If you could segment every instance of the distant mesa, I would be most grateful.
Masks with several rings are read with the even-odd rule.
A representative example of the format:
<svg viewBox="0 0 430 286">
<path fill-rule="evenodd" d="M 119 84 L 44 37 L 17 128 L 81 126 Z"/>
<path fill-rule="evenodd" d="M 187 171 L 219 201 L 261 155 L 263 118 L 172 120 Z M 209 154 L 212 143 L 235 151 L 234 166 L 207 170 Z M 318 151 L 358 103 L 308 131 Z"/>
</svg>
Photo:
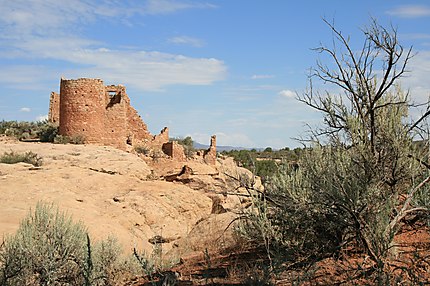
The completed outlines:
<svg viewBox="0 0 430 286">
<path fill-rule="evenodd" d="M 67 79 L 61 78 L 60 87 L 60 93 L 51 92 L 48 120 L 52 123 L 59 125 L 59 134 L 63 136 L 80 136 L 86 144 L 93 144 L 111 146 L 123 150 L 128 150 L 132 147 L 143 146 L 156 150 L 160 150 L 172 158 L 181 161 L 186 160 L 183 147 L 176 142 L 169 142 L 169 131 L 166 126 L 158 135 L 151 135 L 146 125 L 131 104 L 124 85 L 105 85 L 101 79 L 82 78 L 78 79 Z M 212 135 L 210 148 L 201 154 L 205 162 L 212 165 L 216 164 L 216 137 Z"/>
</svg>

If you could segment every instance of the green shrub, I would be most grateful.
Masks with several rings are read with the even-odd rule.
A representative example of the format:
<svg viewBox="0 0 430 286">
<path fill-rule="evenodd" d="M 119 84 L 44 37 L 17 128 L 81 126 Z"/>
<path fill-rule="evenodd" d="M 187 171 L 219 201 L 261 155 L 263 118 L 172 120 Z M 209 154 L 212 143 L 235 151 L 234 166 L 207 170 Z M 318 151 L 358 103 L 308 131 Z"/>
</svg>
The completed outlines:
<svg viewBox="0 0 430 286">
<path fill-rule="evenodd" d="M 41 166 L 43 161 L 41 157 L 35 153 L 34 154 L 31 150 L 25 153 L 19 153 L 12 151 L 8 152 L 6 152 L 1 156 L 0 157 L 0 163 L 11 164 L 15 164 L 21 162 L 32 164 L 33 166 L 37 167 Z"/>
<path fill-rule="evenodd" d="M 48 124 L 43 125 L 37 133 L 38 136 L 41 142 L 54 142 L 54 140 L 58 133 L 58 127 L 57 125 L 53 125 L 48 123 Z"/>
<path fill-rule="evenodd" d="M 67 136 L 61 135 L 56 135 L 56 136 L 54 139 L 54 143 L 59 144 L 83 144 L 85 143 L 85 139 L 84 136 L 80 135 Z"/>
<path fill-rule="evenodd" d="M 11 137 L 15 137 L 20 140 L 36 139 L 39 138 L 41 142 L 53 142 L 55 137 L 58 132 L 58 126 L 52 124 L 45 120 L 41 121 L 33 122 L 20 121 L 22 122 L 14 121 L 4 121 L 4 120 L 0 122 L 0 134 L 4 134 Z"/>
<path fill-rule="evenodd" d="M 17 233 L 13 236 L 6 238 L 1 249 L 0 256 L 1 281 L 3 285 L 62 285 L 59 283 L 70 283 L 67 285 L 84 285 L 83 271 L 86 260 L 86 229 L 81 223 L 74 223 L 70 217 L 56 209 L 51 205 L 38 203 L 34 212 L 29 214 L 21 223 Z"/>
<path fill-rule="evenodd" d="M 126 271 L 126 267 L 137 268 L 126 261 L 121 261 L 119 256 L 120 248 L 115 239 L 111 238 L 92 245 L 86 229 L 82 223 L 75 223 L 70 216 L 60 211 L 52 205 L 39 202 L 34 210 L 22 221 L 18 230 L 15 235 L 6 237 L 0 247 L 0 285 L 113 285 L 117 285 Z"/>
<path fill-rule="evenodd" d="M 142 145 L 139 145 L 134 147 L 135 152 L 137 152 L 139 154 L 149 155 L 151 152 L 150 148 L 147 147 Z"/>
<path fill-rule="evenodd" d="M 118 242 L 116 238 L 112 237 L 108 237 L 107 239 L 99 242 L 95 243 L 93 249 L 93 253 L 91 261 L 92 269 L 90 277 L 91 285 L 112 285 L 112 281 L 117 281 L 120 277 L 122 271 L 124 271 L 123 267 L 123 263 L 120 259 L 121 247 Z M 91 249 L 88 246 L 87 249 Z"/>
<path fill-rule="evenodd" d="M 14 121 L 0 121 L 0 134 L 4 134 L 11 137 L 14 137 L 20 140 L 32 139 L 36 139 L 38 138 L 37 134 L 40 128 L 46 124 L 46 122 L 32 122 L 20 121 L 22 122 Z"/>
</svg>

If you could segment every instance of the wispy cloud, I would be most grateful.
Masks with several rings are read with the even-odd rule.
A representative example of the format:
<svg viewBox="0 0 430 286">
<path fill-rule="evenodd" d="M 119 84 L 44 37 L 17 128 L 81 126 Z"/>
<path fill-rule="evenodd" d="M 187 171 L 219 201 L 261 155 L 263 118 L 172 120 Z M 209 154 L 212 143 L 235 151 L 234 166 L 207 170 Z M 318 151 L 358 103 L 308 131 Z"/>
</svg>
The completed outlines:
<svg viewBox="0 0 430 286">
<path fill-rule="evenodd" d="M 422 33 L 410 33 L 408 34 L 402 34 L 398 35 L 403 39 L 412 40 L 426 40 L 430 39 L 430 34 Z"/>
<path fill-rule="evenodd" d="M 185 9 L 202 8 L 211 8 L 211 5 L 190 1 L 158 0 L 151 0 L 139 2 L 102 0 L 96 5 L 91 2 L 82 0 L 67 1 L 47 0 L 18 0 L 14 1 L 0 1 L 0 57 L 11 59 L 44 60 L 60 60 L 68 63 L 67 70 L 57 71 L 62 73 L 66 77 L 99 77 L 121 83 L 132 85 L 143 90 L 161 90 L 166 86 L 175 84 L 194 85 L 206 85 L 225 78 L 226 67 L 223 61 L 212 58 L 197 58 L 155 51 L 134 50 L 118 48 L 107 49 L 103 42 L 92 40 L 82 36 L 86 24 L 97 18 L 102 19 L 111 19 L 112 15 L 130 17 L 135 13 L 144 14 L 166 14 Z M 1 74 L 5 74 L 7 80 L 0 77 L 0 82 L 10 84 L 24 80 L 18 71 L 24 68 L 17 65 L 11 64 L 2 68 Z M 43 65 L 26 64 L 24 75 L 28 75 L 31 81 L 39 81 L 44 77 L 39 70 L 50 69 L 49 64 Z"/>
<path fill-rule="evenodd" d="M 387 11 L 386 13 L 392 16 L 400 17 L 405 18 L 409 18 L 426 17 L 430 16 L 430 6 L 418 5 L 403 5 Z"/>
<path fill-rule="evenodd" d="M 0 70 L 0 82 L 3 87 L 16 89 L 23 90 L 42 90 L 46 92 L 46 83 L 50 81 L 59 77 L 58 71 L 53 68 L 49 68 L 44 66 L 38 65 L 27 65 L 2 65 L 2 68 Z"/>
<path fill-rule="evenodd" d="M 420 103 L 426 102 L 430 96 L 430 83 L 428 80 L 428 76 L 430 73 L 430 51 L 419 51 L 411 60 L 409 63 L 408 68 L 411 72 L 405 77 L 401 79 L 402 87 L 410 90 L 411 97 L 415 102 Z"/>
<path fill-rule="evenodd" d="M 144 6 L 144 12 L 148 14 L 167 14 L 176 12 L 180 10 L 201 8 L 199 9 L 210 8 L 214 8 L 217 6 L 207 3 L 189 2 L 169 0 L 148 0 Z"/>
<path fill-rule="evenodd" d="M 31 112 L 31 109 L 27 107 L 22 107 L 20 110 L 20 112 Z"/>
<path fill-rule="evenodd" d="M 283 90 L 278 93 L 278 94 L 283 97 L 290 98 L 294 98 L 296 95 L 297 94 L 293 91 L 289 90 Z"/>
<path fill-rule="evenodd" d="M 256 75 L 252 75 L 251 79 L 257 80 L 255 79 L 261 79 L 274 78 L 274 75 L 264 74 L 254 74 Z"/>
<path fill-rule="evenodd" d="M 176 36 L 178 37 L 174 37 L 167 40 L 169 41 L 167 42 L 180 45 L 185 45 L 199 48 L 204 46 L 205 44 L 205 42 L 203 40 L 196 38 L 185 36 Z"/>
</svg>

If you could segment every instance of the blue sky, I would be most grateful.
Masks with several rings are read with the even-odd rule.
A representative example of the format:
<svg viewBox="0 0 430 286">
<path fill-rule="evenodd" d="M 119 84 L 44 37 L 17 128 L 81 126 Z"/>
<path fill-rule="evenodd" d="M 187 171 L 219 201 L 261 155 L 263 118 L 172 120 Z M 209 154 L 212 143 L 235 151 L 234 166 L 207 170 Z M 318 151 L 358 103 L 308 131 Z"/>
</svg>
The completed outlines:
<svg viewBox="0 0 430 286">
<path fill-rule="evenodd" d="M 361 30 L 373 16 L 383 25 L 397 27 L 401 43 L 406 46 L 412 45 L 416 54 L 408 67 L 411 71 L 401 84 L 410 89 L 413 99 L 421 101 L 430 96 L 430 1 L 363 0 L 359 1 L 221 0 L 93 0 L 0 0 L 0 82 L 2 89 L 0 96 L 0 120 L 36 120 L 47 115 L 50 91 L 59 91 L 59 81 L 62 76 L 70 79 L 83 77 L 102 78 L 106 84 L 124 84 L 134 106 L 147 124 L 152 133 L 157 134 L 165 126 L 169 127 L 171 136 L 191 136 L 196 141 L 207 144 L 212 134 L 217 134 L 218 144 L 248 147 L 295 147 L 301 145 L 292 138 L 305 134 L 307 123 L 314 125 L 321 119 L 319 115 L 295 99 L 295 94 L 305 91 L 309 67 L 314 66 L 318 55 L 311 49 L 322 43 L 330 45 L 333 36 L 321 18 L 331 20 L 346 35 L 350 35 L 353 49 L 360 49 L 363 40 Z"/>
</svg>

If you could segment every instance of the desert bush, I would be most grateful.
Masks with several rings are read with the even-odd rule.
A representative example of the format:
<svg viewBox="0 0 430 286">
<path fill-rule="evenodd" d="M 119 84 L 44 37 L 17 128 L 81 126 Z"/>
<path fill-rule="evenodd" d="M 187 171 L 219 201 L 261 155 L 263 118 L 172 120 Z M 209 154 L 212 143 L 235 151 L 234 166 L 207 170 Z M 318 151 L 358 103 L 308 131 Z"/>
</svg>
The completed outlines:
<svg viewBox="0 0 430 286">
<path fill-rule="evenodd" d="M 270 160 L 266 160 L 256 161 L 255 164 L 255 169 L 254 171 L 255 175 L 259 176 L 262 180 L 264 182 L 268 181 L 270 178 L 276 175 L 280 166 L 274 161 L 269 159 Z"/>
<path fill-rule="evenodd" d="M 151 152 L 150 148 L 146 146 L 140 145 L 134 147 L 135 152 L 139 153 L 137 154 L 149 155 Z"/>
<path fill-rule="evenodd" d="M 309 90 L 298 99 L 324 114 L 324 121 L 321 127 L 310 130 L 310 136 L 304 141 L 309 147 L 301 156 L 298 169 L 286 168 L 266 184 L 266 193 L 254 198 L 254 208 L 246 214 L 248 218 L 240 229 L 249 239 L 265 248 L 274 269 L 279 265 L 282 269 L 308 265 L 327 257 L 345 255 L 352 249 L 369 257 L 371 267 L 366 269 L 356 269 L 359 277 L 365 274 L 380 285 L 388 285 L 396 279 L 390 272 L 390 251 L 393 245 L 393 239 L 406 215 L 413 213 L 429 214 L 428 195 L 425 184 L 429 181 L 427 159 L 428 148 L 418 148 L 412 139 L 425 138 L 428 143 L 428 134 L 418 127 L 423 124 L 430 111 L 414 122 L 408 124 L 408 112 L 411 106 L 408 96 L 395 81 L 405 73 L 407 64 L 411 56 L 411 50 L 405 50 L 398 42 L 396 30 L 388 30 L 374 22 L 364 30 L 364 49 L 356 53 L 345 36 L 331 24 L 326 22 L 333 33 L 336 44 L 332 49 L 322 46 L 316 49 L 333 61 L 328 64 L 318 62 L 309 79 Z M 315 78 L 324 82 L 333 84 L 342 90 L 338 95 L 330 91 L 318 92 L 312 85 Z"/>
<path fill-rule="evenodd" d="M 56 144 L 83 144 L 85 143 L 85 139 L 84 136 L 80 135 L 67 136 L 63 135 L 56 135 L 53 142 Z"/>
<path fill-rule="evenodd" d="M 176 285 L 177 277 L 175 273 L 168 270 L 179 263 L 177 259 L 165 260 L 163 258 L 163 250 L 162 245 L 164 244 L 154 241 L 152 251 L 149 255 L 145 252 L 139 252 L 135 247 L 133 250 L 133 263 L 131 264 L 133 268 L 137 266 L 139 270 L 140 274 L 144 275 L 151 285 Z M 156 236 L 152 238 L 156 240 L 163 238 L 160 236 Z"/>
<path fill-rule="evenodd" d="M 33 166 L 37 167 L 41 166 L 43 161 L 41 157 L 37 154 L 30 151 L 23 153 L 19 153 L 12 151 L 8 152 L 6 152 L 2 155 L 0 157 L 0 163 L 11 164 L 15 164 L 21 162 L 32 164 Z"/>
<path fill-rule="evenodd" d="M 92 245 L 86 229 L 82 223 L 75 223 L 70 216 L 60 211 L 51 204 L 38 203 L 34 211 L 28 214 L 26 218 L 22 221 L 18 230 L 15 235 L 6 237 L 0 247 L 0 285 L 115 285 L 127 264 L 119 258 L 120 249 L 115 239 L 110 238 Z"/>
<path fill-rule="evenodd" d="M 116 281 L 120 279 L 123 271 L 123 263 L 120 256 L 121 251 L 121 247 L 118 242 L 116 238 L 112 237 L 108 237 L 107 239 L 96 243 L 92 248 L 93 249 L 93 253 L 91 261 L 92 269 L 90 279 L 92 285 L 111 285 L 113 281 Z"/>
<path fill-rule="evenodd" d="M 11 137 L 14 137 L 20 140 L 36 139 L 40 139 L 41 142 L 53 142 L 55 137 L 58 132 L 58 126 L 54 125 L 45 120 L 33 122 L 20 121 L 22 122 L 14 121 L 4 121 L 4 120 L 0 122 L 0 134 L 4 134 Z"/>
<path fill-rule="evenodd" d="M 50 124 L 46 121 L 27 122 L 25 121 L 17 122 L 19 121 L 4 121 L 4 120 L 0 122 L 0 134 L 4 134 L 8 136 L 14 137 L 20 140 L 33 139 L 38 139 L 38 133 L 46 127 L 46 126 Z"/>
<path fill-rule="evenodd" d="M 36 207 L 34 212 L 29 214 L 21 223 L 17 233 L 13 236 L 6 238 L 1 249 L 0 256 L 1 273 L 3 285 L 54 285 L 66 285 L 83 285 L 84 283 L 82 272 L 85 263 L 86 235 L 86 230 L 82 224 L 73 222 L 71 218 L 50 205 L 39 203 Z"/>
<path fill-rule="evenodd" d="M 5 128 L 6 126 L 8 127 L 4 129 L 4 134 L 11 137 L 14 137 L 20 140 L 23 139 L 29 139 L 32 134 L 34 134 L 34 130 L 36 126 L 34 123 L 30 122 L 22 122 L 12 121 L 7 123 L 4 123 Z"/>
<path fill-rule="evenodd" d="M 58 133 L 58 127 L 59 126 L 48 123 L 44 124 L 46 125 L 41 126 L 37 133 L 38 136 L 41 142 L 54 142 L 54 140 Z"/>
</svg>

